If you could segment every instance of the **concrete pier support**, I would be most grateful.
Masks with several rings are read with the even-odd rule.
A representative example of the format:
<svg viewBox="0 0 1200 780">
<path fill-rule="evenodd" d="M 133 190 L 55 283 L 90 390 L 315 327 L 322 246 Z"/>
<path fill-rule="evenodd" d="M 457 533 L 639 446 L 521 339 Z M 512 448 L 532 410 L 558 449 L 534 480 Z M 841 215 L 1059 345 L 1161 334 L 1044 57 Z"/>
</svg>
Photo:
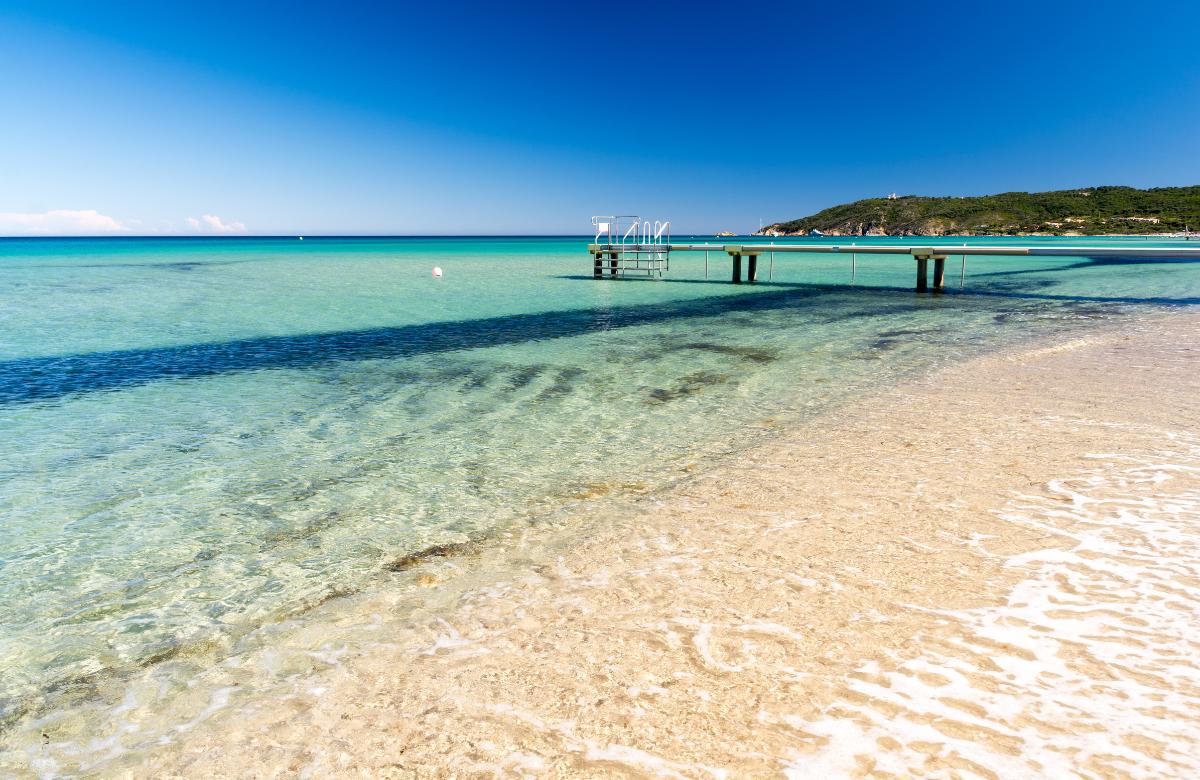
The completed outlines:
<svg viewBox="0 0 1200 780">
<path fill-rule="evenodd" d="M 938 253 L 936 249 L 931 247 L 914 247 L 909 250 L 916 262 L 917 267 L 916 282 L 915 288 L 917 292 L 925 292 L 929 290 L 929 260 L 934 260 L 934 276 L 933 285 L 936 290 L 944 290 L 945 265 L 946 255 Z"/>
<path fill-rule="evenodd" d="M 754 283 L 757 279 L 757 267 L 758 255 L 752 254 L 748 256 L 748 267 L 747 280 Z"/>
</svg>

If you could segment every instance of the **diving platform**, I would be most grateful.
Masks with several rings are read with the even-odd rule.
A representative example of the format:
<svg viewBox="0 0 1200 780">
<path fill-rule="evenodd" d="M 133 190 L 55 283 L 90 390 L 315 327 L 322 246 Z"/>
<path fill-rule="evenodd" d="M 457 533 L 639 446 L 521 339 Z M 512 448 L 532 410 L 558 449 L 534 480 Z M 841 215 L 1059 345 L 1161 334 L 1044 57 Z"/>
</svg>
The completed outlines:
<svg viewBox="0 0 1200 780">
<path fill-rule="evenodd" d="M 672 252 L 704 252 L 706 257 L 706 277 L 709 253 L 724 253 L 730 260 L 730 281 L 735 284 L 758 282 L 759 259 L 767 256 L 773 265 L 775 254 L 838 254 L 847 256 L 853 281 L 858 255 L 893 255 L 910 257 L 915 263 L 915 288 L 916 292 L 939 291 L 945 288 L 946 263 L 949 258 L 961 258 L 960 285 L 965 281 L 967 257 L 982 258 L 994 256 L 1095 257 L 1114 257 L 1152 260 L 1164 258 L 1190 258 L 1200 261 L 1200 247 L 1093 247 L 1071 246 L 948 245 L 932 246 L 857 244 L 764 244 L 670 243 L 669 223 L 654 222 L 655 229 L 647 231 L 638 217 L 610 218 L 592 218 L 597 228 L 595 241 L 588 245 L 588 252 L 593 256 L 593 278 L 614 278 L 634 273 L 660 277 L 669 269 L 669 257 Z M 616 219 L 625 219 L 625 235 L 616 241 L 610 229 Z M 660 225 L 666 226 L 661 236 L 658 230 Z"/>
<path fill-rule="evenodd" d="M 644 220 L 635 215 L 592 216 L 592 224 L 595 229 L 595 244 L 589 246 L 601 246 L 600 238 L 608 238 L 603 252 L 593 251 L 593 278 L 603 278 L 606 274 L 611 278 L 639 275 L 661 278 L 669 268 L 670 242 L 670 221 Z"/>
</svg>

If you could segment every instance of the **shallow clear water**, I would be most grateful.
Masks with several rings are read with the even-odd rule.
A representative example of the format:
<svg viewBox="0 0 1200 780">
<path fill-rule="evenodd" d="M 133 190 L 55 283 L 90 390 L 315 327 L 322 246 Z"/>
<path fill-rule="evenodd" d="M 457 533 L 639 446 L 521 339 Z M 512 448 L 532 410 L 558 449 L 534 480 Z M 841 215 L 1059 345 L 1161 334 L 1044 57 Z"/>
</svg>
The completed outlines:
<svg viewBox="0 0 1200 780">
<path fill-rule="evenodd" d="M 478 542 L 515 523 L 568 522 L 574 501 L 644 492 L 799 417 L 938 365 L 1021 340 L 1200 303 L 1200 267 L 1193 263 L 1044 258 L 973 258 L 960 294 L 956 257 L 947 264 L 950 293 L 913 295 L 911 260 L 859 255 L 853 287 L 847 257 L 783 255 L 761 264 L 759 285 L 729 285 L 727 257 L 713 253 L 706 283 L 703 255 L 679 255 L 665 281 L 593 281 L 584 239 L 463 239 L 0 240 L 0 731 L 87 701 L 99 685 L 198 648 L 217 658 L 261 625 L 301 614 L 334 596 L 387 587 L 395 561 L 433 545 Z M 1149 246 L 1145 239 L 1074 239 L 1058 243 Z"/>
</svg>

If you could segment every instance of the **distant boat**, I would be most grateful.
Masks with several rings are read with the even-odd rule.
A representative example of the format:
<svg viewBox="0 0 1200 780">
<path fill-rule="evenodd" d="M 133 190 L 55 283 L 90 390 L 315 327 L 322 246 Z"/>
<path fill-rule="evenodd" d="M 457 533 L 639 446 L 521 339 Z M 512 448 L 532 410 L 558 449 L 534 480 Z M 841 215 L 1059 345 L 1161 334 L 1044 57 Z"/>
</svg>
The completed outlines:
<svg viewBox="0 0 1200 780">
<path fill-rule="evenodd" d="M 825 235 L 821 230 L 813 229 L 809 231 L 809 236 L 817 237 L 821 237 Z"/>
</svg>

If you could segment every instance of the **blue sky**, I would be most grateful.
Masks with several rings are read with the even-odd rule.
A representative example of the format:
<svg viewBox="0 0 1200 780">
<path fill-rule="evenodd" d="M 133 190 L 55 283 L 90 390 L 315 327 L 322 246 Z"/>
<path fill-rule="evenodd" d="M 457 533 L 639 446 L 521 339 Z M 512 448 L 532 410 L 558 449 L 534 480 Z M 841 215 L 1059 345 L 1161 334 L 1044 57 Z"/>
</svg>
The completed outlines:
<svg viewBox="0 0 1200 780">
<path fill-rule="evenodd" d="M 314 234 L 584 233 L 591 214 L 619 212 L 671 218 L 676 232 L 741 231 L 841 202 L 890 192 L 963 195 L 1110 184 L 1153 186 L 1200 184 L 1200 2 L 1092 2 L 624 3 L 255 3 L 0 1 L 0 233 L 185 233 Z"/>
</svg>

